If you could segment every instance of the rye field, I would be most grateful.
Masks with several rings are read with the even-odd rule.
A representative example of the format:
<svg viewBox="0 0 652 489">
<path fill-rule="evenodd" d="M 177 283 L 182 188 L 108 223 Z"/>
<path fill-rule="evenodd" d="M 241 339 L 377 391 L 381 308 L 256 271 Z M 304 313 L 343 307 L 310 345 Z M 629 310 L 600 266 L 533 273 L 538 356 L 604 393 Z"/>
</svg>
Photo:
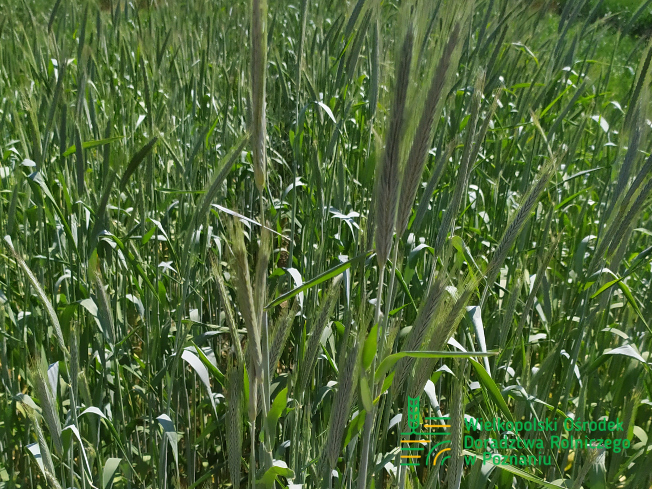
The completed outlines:
<svg viewBox="0 0 652 489">
<path fill-rule="evenodd" d="M 649 489 L 652 483 L 652 231 L 651 44 L 648 38 L 651 1 L 631 2 L 621 11 L 615 1 L 443 0 L 129 0 L 0 0 L 0 488 L 151 489 L 193 488 L 274 489 L 486 488 Z"/>
</svg>

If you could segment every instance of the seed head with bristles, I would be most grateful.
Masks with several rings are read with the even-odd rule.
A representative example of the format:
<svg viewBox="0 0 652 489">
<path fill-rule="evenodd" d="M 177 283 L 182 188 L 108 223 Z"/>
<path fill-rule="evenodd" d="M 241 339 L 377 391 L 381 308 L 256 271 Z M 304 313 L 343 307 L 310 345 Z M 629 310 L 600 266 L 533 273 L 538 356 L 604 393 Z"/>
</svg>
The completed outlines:
<svg viewBox="0 0 652 489">
<path fill-rule="evenodd" d="M 427 331 L 429 330 L 435 317 L 440 304 L 444 296 L 445 288 L 445 280 L 439 277 L 435 282 L 430 289 L 426 298 L 420 306 L 417 316 L 407 339 L 403 347 L 403 351 L 415 351 L 420 349 Z M 393 391 L 395 396 L 399 392 L 405 379 L 412 369 L 416 359 L 410 357 L 406 357 L 398 361 L 395 370 L 395 376 L 393 382 Z"/>
<path fill-rule="evenodd" d="M 286 309 L 286 311 L 276 322 L 272 337 L 269 362 L 270 360 L 270 371 L 275 368 L 281 356 L 282 351 L 290 332 L 293 321 L 299 309 L 300 301 L 295 300 L 290 308 Z"/>
<path fill-rule="evenodd" d="M 251 71 L 252 93 L 252 132 L 254 175 L 257 188 L 261 193 L 266 181 L 266 152 L 265 148 L 266 132 L 266 85 L 267 41 L 266 27 L 267 21 L 267 0 L 251 0 Z"/>
<path fill-rule="evenodd" d="M 464 413 L 463 398 L 463 385 L 457 380 L 453 380 L 453 389 L 450 410 L 451 442 L 451 454 L 449 464 L 448 489 L 459 489 L 463 470 L 462 443 Z M 459 378 L 466 378 L 463 371 L 466 363 L 465 360 L 460 367 Z"/>
<path fill-rule="evenodd" d="M 457 144 L 457 138 L 452 139 L 445 148 L 439 148 L 432 175 L 431 176 L 422 195 L 421 200 L 417 209 L 411 229 L 416 232 L 420 227 L 423 219 L 430 204 L 430 200 L 449 160 Z"/>
<path fill-rule="evenodd" d="M 242 443 L 243 422 L 242 413 L 243 391 L 243 366 L 240 364 L 236 366 L 229 365 L 226 378 L 227 396 L 227 413 L 225 422 L 226 428 L 226 436 L 227 452 L 229 473 L 234 489 L 238 489 L 240 485 L 241 471 Z"/>
<path fill-rule="evenodd" d="M 391 118 L 387 134 L 385 150 L 378 178 L 376 201 L 376 249 L 378 262 L 382 267 L 388 259 L 393 238 L 399 189 L 400 144 L 403 131 L 404 117 L 409 79 L 414 38 L 413 24 L 409 23 L 401 48 L 398 54 L 399 58 L 396 67 L 396 86 Z"/>
<path fill-rule="evenodd" d="M 473 144 L 476 137 L 476 129 L 484 87 L 485 74 L 482 70 L 477 77 L 474 89 L 470 118 L 465 130 L 467 130 L 462 157 L 458 173 L 457 180 L 451 201 L 445 212 L 438 231 L 434 246 L 436 254 L 441 253 L 444 247 L 445 242 L 449 232 L 453 230 L 456 217 L 460 207 L 467 188 L 473 151 Z"/>
<path fill-rule="evenodd" d="M 552 158 L 545 164 L 536 180 L 532 185 L 530 190 L 524 199 L 517 213 L 508 225 L 506 230 L 495 251 L 486 271 L 487 285 L 481 303 L 483 305 L 487 292 L 491 287 L 508 253 L 525 223 L 528 220 L 533 209 L 554 173 L 556 166 L 556 159 Z"/>
<path fill-rule="evenodd" d="M 255 274 L 254 293 L 254 304 L 256 315 L 257 323 L 262 325 L 262 316 L 266 298 L 267 290 L 267 279 L 268 269 L 271 252 L 271 237 L 270 232 L 265 226 L 261 230 L 260 244 L 258 252 Z"/>
<path fill-rule="evenodd" d="M 71 326 L 70 333 L 70 381 L 71 387 L 70 391 L 71 395 L 71 399 L 76 405 L 78 397 L 78 384 L 80 367 L 79 366 L 79 346 L 77 329 L 75 326 Z"/>
<path fill-rule="evenodd" d="M 359 341 L 354 346 L 348 353 L 345 366 L 340 372 L 338 380 L 338 389 L 335 395 L 332 413 L 330 419 L 328 430 L 328 435 L 325 449 L 322 453 L 322 457 L 321 464 L 323 468 L 326 465 L 330 470 L 334 468 L 341 450 L 342 440 L 348 419 L 353 394 L 357 378 L 356 369 L 359 364 L 358 358 L 359 354 Z M 322 469 L 319 473 L 323 473 Z"/>
<path fill-rule="evenodd" d="M 227 292 L 222 273 L 223 273 L 215 256 L 211 254 L 209 255 L 212 273 L 217 283 L 219 293 L 225 315 L 226 322 L 229 328 L 238 363 L 244 363 L 244 356 L 240 342 L 240 338 L 237 330 L 237 326 L 231 305 L 231 299 Z"/>
<path fill-rule="evenodd" d="M 110 299 L 105 287 L 99 263 L 95 254 L 89 262 L 89 272 L 94 288 L 98 304 L 98 319 L 110 344 L 115 344 L 115 330 L 114 321 Z"/>
<path fill-rule="evenodd" d="M 321 337 L 336 303 L 342 276 L 342 274 L 334 279 L 332 284 L 317 313 L 307 345 L 306 350 L 301 367 L 301 372 L 299 382 L 299 392 L 303 392 L 306 388 L 307 384 L 313 373 L 314 367 L 319 349 Z"/>
<path fill-rule="evenodd" d="M 27 415 L 31 422 L 37 437 L 38 443 L 43 464 L 44 475 L 48 478 L 48 472 L 51 476 L 55 471 L 50 451 L 49 449 L 39 422 L 39 419 L 35 410 L 27 404 L 23 403 L 23 407 Z M 57 488 L 58 483 L 55 478 L 56 484 L 52 484 Z"/>
<path fill-rule="evenodd" d="M 256 396 L 258 390 L 254 386 L 258 385 L 262 380 L 263 373 L 260 326 L 256 314 L 253 293 L 251 284 L 247 252 L 244 241 L 244 235 L 239 221 L 235 220 L 231 229 L 234 274 L 235 276 L 236 294 L 240 311 L 243 317 L 247 331 L 248 339 L 247 345 L 248 349 L 250 364 L 249 370 L 252 382 L 249 411 L 250 419 L 255 419 L 257 403 Z"/>
<path fill-rule="evenodd" d="M 41 403 L 44 418 L 48 427 L 53 444 L 57 454 L 61 455 L 63 451 L 61 436 L 61 423 L 57 412 L 55 399 L 46 379 L 42 371 L 38 366 L 34 366 L 33 371 L 35 378 L 34 386 L 37 397 Z"/>
<path fill-rule="evenodd" d="M 617 225 L 617 231 L 614 235 L 614 237 L 610 244 L 608 251 L 609 256 L 613 255 L 623 239 L 626 236 L 627 230 L 634 221 L 642 209 L 645 203 L 652 191 L 652 180 L 648 180 L 647 184 L 643 188 L 638 195 L 636 199 L 629 209 L 626 216 L 623 219 L 613 223 L 614 227 Z"/>
<path fill-rule="evenodd" d="M 584 462 L 573 484 L 572 489 L 581 489 L 584 480 L 593 466 L 597 464 L 604 463 L 604 458 L 606 451 L 604 448 L 597 448 L 597 442 L 595 445 L 587 446 L 584 457 Z M 601 456 L 602 460 L 599 460 Z"/>
<path fill-rule="evenodd" d="M 477 288 L 481 278 L 477 275 L 469 276 L 465 279 L 464 284 L 461 288 L 462 292 L 454 296 L 452 301 L 448 302 L 441 312 L 439 316 L 442 320 L 437 320 L 430 336 L 430 340 L 427 346 L 428 351 L 440 351 L 444 348 L 448 341 L 454 334 L 466 311 L 466 307 L 470 299 Z M 408 387 L 409 396 L 414 397 L 420 395 L 436 364 L 437 359 L 421 359 L 417 362 L 415 375 Z"/>
<path fill-rule="evenodd" d="M 426 99 L 425 104 L 403 174 L 397 218 L 397 231 L 399 236 L 403 234 L 407 226 L 411 209 L 413 204 L 425 165 L 434 120 L 445 85 L 454 51 L 457 45 L 460 26 L 457 24 L 451 33 L 433 77 Z"/>
</svg>

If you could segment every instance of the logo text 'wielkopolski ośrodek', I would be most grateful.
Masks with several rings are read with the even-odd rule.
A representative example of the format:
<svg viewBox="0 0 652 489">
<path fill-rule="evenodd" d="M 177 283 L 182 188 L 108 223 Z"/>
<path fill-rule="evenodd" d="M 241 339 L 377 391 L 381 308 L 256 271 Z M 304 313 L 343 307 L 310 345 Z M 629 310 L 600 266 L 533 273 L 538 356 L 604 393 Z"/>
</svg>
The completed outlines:
<svg viewBox="0 0 652 489">
<path fill-rule="evenodd" d="M 469 417 L 465 418 L 465 426 L 468 432 L 478 432 L 501 433 L 505 435 L 498 439 L 484 436 L 477 438 L 468 434 L 464 436 L 464 448 L 482 451 L 483 464 L 531 466 L 538 465 L 552 465 L 553 459 L 550 453 L 554 450 L 574 450 L 591 448 L 609 450 L 617 454 L 631 445 L 623 430 L 623 422 L 618 419 L 611 421 L 604 419 L 597 421 L 584 421 L 567 418 L 562 421 L 555 420 L 531 421 L 508 421 L 498 418 L 486 420 Z M 520 454 L 513 454 L 495 453 L 504 450 L 518 450 Z M 534 432 L 542 432 L 544 436 L 537 436 Z M 563 431 L 559 430 L 560 424 Z"/>
</svg>

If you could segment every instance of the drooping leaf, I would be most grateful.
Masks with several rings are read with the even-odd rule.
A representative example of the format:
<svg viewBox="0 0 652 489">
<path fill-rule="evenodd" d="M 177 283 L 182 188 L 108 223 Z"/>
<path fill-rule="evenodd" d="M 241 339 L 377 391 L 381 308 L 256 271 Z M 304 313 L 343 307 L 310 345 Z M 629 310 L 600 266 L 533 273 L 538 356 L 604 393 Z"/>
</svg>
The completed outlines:
<svg viewBox="0 0 652 489">
<path fill-rule="evenodd" d="M 156 419 L 163 429 L 165 438 L 167 439 L 171 447 L 175 463 L 178 469 L 178 435 L 174 426 L 174 424 L 168 415 L 162 414 L 156 418 Z"/>
<path fill-rule="evenodd" d="M 373 407 L 372 396 L 370 388 L 365 376 L 362 374 L 359 380 L 361 400 L 364 407 L 367 412 L 372 412 Z"/>
<path fill-rule="evenodd" d="M 387 374 L 392 367 L 402 358 L 406 357 L 417 358 L 468 358 L 492 356 L 497 355 L 497 352 L 463 352 L 441 351 L 437 352 L 421 351 L 405 351 L 387 356 L 381 363 L 377 369 L 375 375 L 375 380 L 378 382 L 383 376 Z"/>
<path fill-rule="evenodd" d="M 69 425 L 62 429 L 62 433 L 63 432 L 70 430 L 74 436 L 77 440 L 84 462 L 84 467 L 87 471 L 87 474 L 91 477 L 92 473 L 86 452 L 85 444 L 84 446 L 81 436 L 76 426 L 74 425 Z"/>
<path fill-rule="evenodd" d="M 82 143 L 82 149 L 90 149 L 112 143 L 120 140 L 124 138 L 124 136 L 117 136 L 98 140 L 86 141 Z M 76 145 L 72 145 L 66 149 L 67 150 L 61 155 L 65 157 L 72 155 L 76 152 Z"/>
<path fill-rule="evenodd" d="M 114 477 L 117 470 L 121 461 L 121 458 L 108 458 L 105 463 L 103 470 L 102 477 L 102 489 L 110 489 L 112 486 Z"/>
<path fill-rule="evenodd" d="M 470 361 L 475 370 L 480 382 L 493 400 L 495 402 L 506 419 L 513 421 L 513 418 L 505 400 L 496 384 L 489 374 L 480 363 L 470 358 Z"/>
<path fill-rule="evenodd" d="M 120 181 L 120 189 L 124 190 L 125 186 L 127 182 L 131 176 L 136 170 L 140 164 L 150 152 L 158 140 L 158 137 L 153 137 L 137 152 L 133 155 Z"/>
<path fill-rule="evenodd" d="M 363 367 L 366 371 L 370 367 L 376 354 L 377 348 L 377 336 L 378 324 L 375 324 L 369 332 L 366 340 L 363 347 L 362 358 Z"/>
<path fill-rule="evenodd" d="M 652 333 L 652 331 L 647 323 L 640 310 L 639 307 L 634 298 L 629 287 L 623 281 L 626 276 L 620 277 L 609 269 L 605 268 L 598 272 L 588 279 L 586 287 L 592 283 L 593 283 L 592 279 L 601 273 L 608 273 L 614 277 L 614 279 L 608 282 L 598 289 L 591 297 L 592 299 L 597 297 L 601 294 L 615 285 L 618 285 L 626 299 L 648 330 Z"/>
<path fill-rule="evenodd" d="M 363 427 L 366 415 L 366 410 L 361 410 L 353 417 L 349 424 L 345 433 L 343 448 L 344 448 L 349 444 L 351 440 Z"/>
<path fill-rule="evenodd" d="M 45 470 L 42 457 L 41 455 L 40 448 L 38 443 L 33 443 L 26 445 L 27 450 L 28 450 L 34 459 L 42 474 L 45 475 Z"/>
<path fill-rule="evenodd" d="M 223 386 L 225 385 L 225 379 L 224 375 L 217 366 L 213 364 L 200 347 L 193 343 L 198 355 L 202 362 L 205 366 L 215 377 L 219 383 Z"/>
<path fill-rule="evenodd" d="M 282 391 L 278 393 L 273 401 L 266 419 L 268 432 L 270 433 L 272 438 L 274 438 L 277 424 L 279 419 L 281 416 L 287 405 L 287 399 L 288 389 L 286 386 Z"/>
<path fill-rule="evenodd" d="M 256 481 L 256 485 L 261 485 L 268 489 L 274 489 L 275 482 L 279 476 L 284 477 L 290 479 L 294 478 L 294 472 L 290 469 L 288 467 L 286 463 L 280 460 L 274 460 L 271 467 L 266 471 L 260 479 Z"/>
<path fill-rule="evenodd" d="M 45 308 L 48 316 L 52 324 L 55 333 L 55 337 L 62 352 L 68 357 L 69 353 L 65 345 L 63 336 L 58 317 L 55 310 L 41 285 L 31 270 L 22 258 L 16 251 L 9 236 L 5 236 L 2 242 L 9 251 L 12 256 L 17 263 L 23 270 L 29 281 L 34 288 L 41 302 Z"/>
<path fill-rule="evenodd" d="M 217 416 L 213 394 L 210 384 L 210 380 L 207 368 L 205 366 L 199 358 L 193 353 L 187 349 L 182 352 L 181 358 L 189 364 L 195 371 L 206 388 L 209 399 L 214 412 Z"/>
<path fill-rule="evenodd" d="M 387 392 L 392 384 L 394 378 L 395 372 L 392 372 L 384 378 L 383 383 L 379 392 L 379 394 L 375 400 L 374 398 L 374 404 L 375 404 L 379 401 L 381 396 L 386 392 Z"/>
<path fill-rule="evenodd" d="M 645 364 L 646 362 L 645 360 L 633 345 L 627 344 L 604 352 L 604 355 L 620 355 L 627 356 Z"/>
<path fill-rule="evenodd" d="M 366 258 L 371 255 L 371 252 L 367 252 L 361 254 L 350 260 L 340 264 L 326 271 L 321 274 L 286 293 L 278 297 L 268 304 L 264 309 L 269 309 L 276 306 L 300 293 L 324 282 L 342 273 L 353 265 Z"/>
</svg>

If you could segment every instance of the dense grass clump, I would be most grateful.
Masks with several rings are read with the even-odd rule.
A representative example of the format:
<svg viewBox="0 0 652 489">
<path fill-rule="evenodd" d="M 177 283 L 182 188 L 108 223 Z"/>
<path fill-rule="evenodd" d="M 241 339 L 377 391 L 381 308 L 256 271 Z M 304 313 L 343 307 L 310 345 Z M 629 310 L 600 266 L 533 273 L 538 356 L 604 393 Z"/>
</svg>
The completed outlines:
<svg viewBox="0 0 652 489">
<path fill-rule="evenodd" d="M 652 228 L 649 201 L 652 185 L 650 118 L 651 46 L 616 34 L 603 17 L 581 15 L 585 0 L 569 0 L 555 17 L 549 3 L 520 0 L 340 1 L 36 1 L 0 0 L 0 488 L 183 488 L 206 487 L 405 488 L 650 487 L 652 476 L 650 350 Z M 406 465 L 405 452 L 438 430 L 450 449 L 443 456 Z M 481 448 L 490 439 L 519 442 L 493 451 L 503 457 L 547 457 L 550 463 L 519 466 L 483 463 L 492 453 Z M 481 433 L 470 422 L 495 419 L 555 426 L 547 431 L 516 432 L 501 425 Z M 564 421 L 618 422 L 618 431 L 568 432 Z M 616 450 L 593 443 L 567 448 L 550 441 L 582 436 L 607 439 Z"/>
<path fill-rule="evenodd" d="M 626 33 L 636 36 L 648 36 L 652 31 L 652 3 L 648 0 L 589 0 L 584 2 L 579 11 L 580 15 L 585 17 L 590 16 L 594 18 L 603 18 L 611 24 Z M 567 4 L 572 3 L 565 0 L 561 0 L 555 3 L 557 7 L 560 11 L 566 8 Z"/>
</svg>

